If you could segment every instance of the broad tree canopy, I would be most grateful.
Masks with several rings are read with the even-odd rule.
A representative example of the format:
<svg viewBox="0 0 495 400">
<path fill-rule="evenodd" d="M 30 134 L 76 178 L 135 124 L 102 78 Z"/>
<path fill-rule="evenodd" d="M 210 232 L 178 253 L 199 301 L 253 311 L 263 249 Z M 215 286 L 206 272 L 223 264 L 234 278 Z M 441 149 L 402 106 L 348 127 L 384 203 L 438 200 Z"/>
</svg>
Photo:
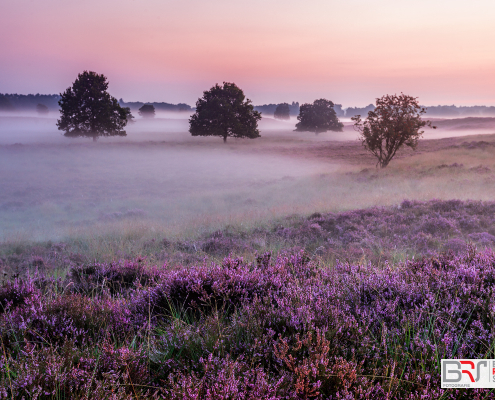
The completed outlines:
<svg viewBox="0 0 495 400">
<path fill-rule="evenodd" d="M 321 132 L 332 131 L 342 131 L 343 125 L 339 120 L 334 109 L 334 102 L 324 99 L 314 100 L 313 104 L 306 103 L 300 106 L 300 112 L 297 118 L 300 122 L 296 123 L 296 131 L 307 131 L 314 132 L 317 134 Z"/>
<path fill-rule="evenodd" d="M 192 136 L 221 136 L 226 143 L 227 137 L 246 138 L 256 138 L 261 137 L 257 128 L 257 123 L 261 118 L 261 114 L 254 110 L 250 100 L 245 98 L 243 91 L 233 83 L 224 82 L 222 87 L 217 84 L 207 91 L 204 91 L 202 98 L 199 98 L 196 104 L 196 111 L 191 117 L 189 121 L 190 127 L 189 131 Z"/>
<path fill-rule="evenodd" d="M 144 104 L 138 111 L 139 115 L 144 118 L 154 118 L 155 116 L 155 107 L 151 104 Z"/>
<path fill-rule="evenodd" d="M 428 126 L 434 129 L 437 127 L 431 125 L 431 122 L 422 120 L 421 115 L 426 113 L 426 109 L 420 106 L 416 98 L 402 93 L 399 95 L 384 95 L 383 97 L 376 99 L 376 107 L 373 111 L 369 111 L 367 119 L 363 122 L 359 114 L 351 118 L 354 122 L 354 128 L 361 133 L 360 138 L 364 147 L 378 159 L 377 166 L 386 167 L 395 155 L 398 149 L 405 145 L 415 149 L 424 131 L 419 130 L 425 126 Z"/>
<path fill-rule="evenodd" d="M 66 137 L 92 137 L 95 142 L 99 136 L 126 136 L 126 132 L 123 129 L 126 125 L 131 113 L 129 108 L 124 108 L 120 106 L 116 98 L 112 97 L 107 91 L 108 85 L 107 78 L 102 74 L 98 74 L 91 71 L 85 71 L 79 75 L 71 87 L 61 94 L 61 98 L 58 102 L 61 108 L 61 117 L 57 122 L 58 129 L 64 131 Z"/>
<path fill-rule="evenodd" d="M 274 114 L 274 118 L 276 119 L 285 120 L 289 120 L 290 118 L 290 111 L 289 104 L 287 103 L 281 103 L 283 104 L 279 104 L 275 110 Z"/>
</svg>

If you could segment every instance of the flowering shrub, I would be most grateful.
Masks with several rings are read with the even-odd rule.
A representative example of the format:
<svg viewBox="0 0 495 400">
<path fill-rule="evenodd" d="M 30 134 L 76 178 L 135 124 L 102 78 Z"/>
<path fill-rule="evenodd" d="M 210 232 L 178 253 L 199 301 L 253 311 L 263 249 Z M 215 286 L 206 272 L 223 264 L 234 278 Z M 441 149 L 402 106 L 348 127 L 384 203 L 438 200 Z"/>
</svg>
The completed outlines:
<svg viewBox="0 0 495 400">
<path fill-rule="evenodd" d="M 105 288 L 114 294 L 119 293 L 130 288 L 145 285 L 150 285 L 157 279 L 159 275 L 156 267 L 150 267 L 144 265 L 143 259 L 138 259 L 134 261 L 127 260 L 109 264 L 95 263 L 88 265 L 80 265 L 72 267 L 70 271 L 70 280 L 72 284 L 71 290 L 76 292 L 87 293 Z"/>
<path fill-rule="evenodd" d="M 450 251 L 459 254 L 465 252 L 468 244 L 472 243 L 481 248 L 495 248 L 495 202 L 449 200 L 415 201 L 406 200 L 395 206 L 370 208 L 339 213 L 314 213 L 307 217 L 293 215 L 268 226 L 256 228 L 248 232 L 230 226 L 198 238 L 173 242 L 166 239 L 153 238 L 142 242 L 133 242 L 137 253 L 146 255 L 148 260 L 186 267 L 201 265 L 206 256 L 218 260 L 231 254 L 246 255 L 282 249 L 305 249 L 311 256 L 316 255 L 326 262 L 372 263 L 380 266 L 387 260 L 393 262 L 413 257 L 432 256 L 439 252 Z M 130 289 L 137 288 L 136 284 L 147 285 L 157 277 L 145 260 L 128 260 L 131 256 L 114 249 L 121 261 L 107 264 L 90 261 L 88 256 L 80 253 L 81 249 L 76 244 L 62 243 L 48 243 L 44 246 L 17 246 L 13 248 L 0 248 L 0 267 L 9 280 L 28 271 L 42 270 L 46 273 L 72 270 L 73 290 L 89 294 L 88 290 L 107 290 L 117 292 L 122 288 Z"/>
<path fill-rule="evenodd" d="M 68 274 L 65 282 L 40 276 L 31 280 L 16 280 L 0 288 L 4 310 L 0 315 L 0 399 L 50 398 L 93 399 L 391 399 L 494 399 L 495 394 L 486 390 L 440 389 L 440 358 L 492 358 L 495 339 L 495 253 L 488 249 L 480 251 L 468 245 L 462 254 L 447 253 L 396 264 L 365 264 L 341 262 L 328 266 L 300 251 L 273 256 L 264 253 L 251 263 L 235 257 L 226 257 L 222 263 L 174 269 L 144 266 L 138 261 L 91 265 L 82 277 L 74 272 Z M 334 227 L 341 217 L 333 216 Z"/>
<path fill-rule="evenodd" d="M 4 286 L 0 288 L 0 314 L 7 311 L 11 310 L 20 305 L 24 304 L 36 291 L 36 289 L 31 279 L 25 280 L 16 279 L 11 282 L 7 282 Z"/>
<path fill-rule="evenodd" d="M 233 253 L 242 254 L 281 248 L 304 248 L 311 254 L 316 254 L 326 261 L 334 262 L 338 260 L 352 263 L 369 262 L 380 264 L 387 260 L 403 260 L 408 257 L 425 255 L 430 256 L 443 251 L 451 251 L 457 254 L 464 253 L 469 242 L 482 247 L 495 248 L 495 241 L 491 239 L 495 234 L 495 202 L 450 200 L 446 201 L 434 200 L 424 202 L 405 200 L 401 204 L 391 207 L 380 207 L 337 213 L 315 213 L 306 218 L 299 216 L 292 216 L 268 228 L 257 228 L 250 232 L 237 232 L 230 227 L 204 236 L 199 239 L 173 243 L 168 247 L 167 260 L 178 259 L 172 249 L 179 250 L 181 263 L 190 260 L 189 265 L 199 264 L 205 255 L 220 257 Z"/>
<path fill-rule="evenodd" d="M 280 389 L 283 379 L 275 380 L 269 377 L 261 367 L 253 367 L 241 360 L 233 361 L 230 357 L 218 358 L 211 354 L 205 359 L 201 358 L 200 362 L 203 372 L 201 377 L 194 373 L 188 374 L 181 373 L 177 374 L 170 374 L 164 390 L 167 399 L 208 400 L 223 400 L 238 399 L 253 400 L 257 399 L 278 400 L 283 398 L 276 394 Z"/>
<path fill-rule="evenodd" d="M 306 265 L 308 260 L 303 252 L 295 255 L 283 257 L 279 263 L 273 265 L 269 265 L 269 257 L 266 255 L 259 259 L 257 265 L 244 263 L 242 259 L 226 257 L 222 265 L 202 266 L 178 270 L 162 276 L 162 281 L 153 287 L 149 287 L 135 294 L 132 303 L 133 316 L 142 316 L 141 323 L 152 317 L 153 321 L 161 317 L 168 317 L 174 310 L 207 312 L 224 308 L 232 310 L 249 301 L 256 295 L 267 295 L 275 293 L 281 289 L 289 278 L 308 274 L 311 268 Z"/>
</svg>

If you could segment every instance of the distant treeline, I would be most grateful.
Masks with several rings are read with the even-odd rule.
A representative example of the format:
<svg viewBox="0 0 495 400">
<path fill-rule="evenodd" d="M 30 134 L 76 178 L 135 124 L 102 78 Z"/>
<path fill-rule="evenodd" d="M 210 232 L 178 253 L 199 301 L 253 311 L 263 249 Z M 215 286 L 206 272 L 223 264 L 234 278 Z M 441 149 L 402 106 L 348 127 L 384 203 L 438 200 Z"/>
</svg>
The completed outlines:
<svg viewBox="0 0 495 400">
<path fill-rule="evenodd" d="M 473 106 L 469 107 L 465 106 L 460 106 L 458 107 L 454 105 L 448 106 L 443 106 L 439 105 L 437 106 L 431 106 L 427 107 L 427 115 L 431 116 L 446 117 L 453 117 L 476 116 L 495 116 L 495 106 Z"/>
<path fill-rule="evenodd" d="M 44 105 L 51 111 L 55 111 L 59 109 L 58 102 L 61 96 L 57 94 L 46 95 L 38 94 L 35 95 L 31 94 L 26 95 L 18 94 L 4 94 L 0 93 L 0 111 L 35 111 L 38 104 Z"/>
<path fill-rule="evenodd" d="M 0 111 L 35 111 L 38 104 L 44 105 L 51 111 L 57 111 L 59 108 L 58 102 L 60 99 L 60 94 L 51 94 L 47 95 L 39 94 L 27 94 L 29 95 L 0 93 Z M 427 109 L 427 115 L 433 117 L 455 117 L 478 116 L 495 116 L 495 106 L 469 106 L 439 105 L 437 106 L 425 106 Z M 195 110 L 186 103 L 173 104 L 162 102 L 145 103 L 143 102 L 126 102 L 121 98 L 119 102 L 121 106 L 128 107 L 135 112 L 145 104 L 152 104 L 157 111 L 169 111 L 190 112 Z M 362 108 L 354 107 L 343 108 L 341 104 L 335 104 L 334 108 L 338 117 L 351 117 L 356 115 L 367 116 L 368 112 L 374 110 L 375 106 L 372 104 Z M 273 115 L 276 109 L 279 104 L 266 104 L 262 105 L 254 106 L 254 109 L 266 115 Z M 299 102 L 293 102 L 289 105 L 290 115 L 295 116 L 299 115 L 299 111 L 300 107 Z"/>
<path fill-rule="evenodd" d="M 35 111 L 38 104 L 45 105 L 51 111 L 59 111 L 59 106 L 58 102 L 61 97 L 59 94 L 44 95 L 38 94 L 35 95 L 31 94 L 26 95 L 16 94 L 0 93 L 0 111 Z M 152 104 L 157 111 L 192 111 L 191 106 L 183 103 L 176 104 L 162 103 L 125 102 L 120 98 L 119 103 L 124 107 L 130 107 L 131 111 L 136 111 L 145 104 Z"/>
<path fill-rule="evenodd" d="M 260 105 L 254 106 L 254 109 L 266 115 L 273 115 L 278 105 L 283 104 L 282 102 L 278 104 L 270 104 Z M 300 106 L 299 102 L 292 102 L 289 106 L 290 115 L 295 116 L 299 115 L 300 110 Z M 341 104 L 335 104 L 334 108 L 336 112 L 337 116 L 341 117 L 345 115 L 344 111 Z"/>
<path fill-rule="evenodd" d="M 366 117 L 367 116 L 369 111 L 374 111 L 375 107 L 372 103 L 367 106 L 362 108 L 352 107 L 346 108 L 344 111 L 344 115 L 342 116 L 348 117 L 352 117 L 356 115 L 360 115 L 364 117 Z"/>
<path fill-rule="evenodd" d="M 471 106 L 439 105 L 437 106 L 424 106 L 427 110 L 426 115 L 432 117 L 457 117 L 480 116 L 495 116 L 495 106 Z M 348 107 L 345 111 L 344 117 L 352 117 L 356 115 L 367 116 L 368 112 L 375 109 L 375 105 L 371 104 L 362 108 Z"/>
<path fill-rule="evenodd" d="M 118 103 L 123 107 L 129 107 L 132 111 L 136 111 L 144 105 L 147 104 L 153 105 L 156 111 L 166 111 L 185 112 L 189 112 L 193 110 L 193 108 L 187 104 L 183 103 L 173 104 L 162 102 L 142 103 L 144 102 L 126 102 L 121 98 Z"/>
<path fill-rule="evenodd" d="M 279 104 L 264 104 L 266 105 L 262 105 L 254 106 L 254 109 L 264 114 L 274 115 L 276 109 Z M 292 102 L 289 106 L 290 115 L 295 116 L 299 115 L 299 111 L 300 107 L 298 102 Z M 279 103 L 282 104 L 284 103 Z"/>
</svg>

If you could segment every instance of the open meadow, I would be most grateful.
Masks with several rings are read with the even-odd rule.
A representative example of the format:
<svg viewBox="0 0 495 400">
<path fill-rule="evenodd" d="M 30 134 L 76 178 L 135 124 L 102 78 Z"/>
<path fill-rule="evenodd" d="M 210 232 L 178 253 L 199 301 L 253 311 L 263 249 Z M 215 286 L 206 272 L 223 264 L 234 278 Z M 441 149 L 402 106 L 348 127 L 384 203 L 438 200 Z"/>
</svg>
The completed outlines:
<svg viewBox="0 0 495 400">
<path fill-rule="evenodd" d="M 55 118 L 11 115 L 0 117 L 0 399 L 320 399 L 474 399 L 495 398 L 490 390 L 440 389 L 440 358 L 495 358 L 495 184 L 495 118 L 434 119 L 437 130 L 426 129 L 416 151 L 402 149 L 387 168 L 375 169 L 376 160 L 364 150 L 349 120 L 341 132 L 294 132 L 294 121 L 284 122 L 265 117 L 260 123 L 261 139 L 190 137 L 184 115 L 160 115 L 152 120 L 139 120 L 128 126 L 126 138 L 66 139 L 55 129 Z"/>
<path fill-rule="evenodd" d="M 282 122 L 267 118 L 260 122 L 262 137 L 255 140 L 229 139 L 226 144 L 216 138 L 192 137 L 187 133 L 187 119 L 162 118 L 139 120 L 130 126 L 126 138 L 100 138 L 96 144 L 84 139 L 67 139 L 55 130 L 55 118 L 17 117 L 1 117 L 0 124 L 2 134 L 0 138 L 0 238 L 3 244 L 19 244 L 37 242 L 62 242 L 81 247 L 94 258 L 110 261 L 115 254 L 122 255 L 128 250 L 138 254 L 143 241 L 199 237 L 230 225 L 244 231 L 269 224 L 274 220 L 294 215 L 346 211 L 377 206 L 397 205 L 403 200 L 457 199 L 462 200 L 494 200 L 495 161 L 492 156 L 495 143 L 495 136 L 486 133 L 495 132 L 495 119 L 485 117 L 482 123 L 473 118 L 438 121 L 439 129 L 426 131 L 417 151 L 403 149 L 389 167 L 383 170 L 375 169 L 375 161 L 361 146 L 351 125 L 347 122 L 344 132 L 309 133 L 293 132 L 293 122 Z"/>
</svg>

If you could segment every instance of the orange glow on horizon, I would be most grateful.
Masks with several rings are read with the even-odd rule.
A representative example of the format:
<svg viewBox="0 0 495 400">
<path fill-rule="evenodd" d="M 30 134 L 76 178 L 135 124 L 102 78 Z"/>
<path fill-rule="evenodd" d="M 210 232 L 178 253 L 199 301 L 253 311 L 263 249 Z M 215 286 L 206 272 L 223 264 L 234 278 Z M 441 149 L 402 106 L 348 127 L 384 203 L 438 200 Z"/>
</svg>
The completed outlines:
<svg viewBox="0 0 495 400">
<path fill-rule="evenodd" d="M 495 105 L 495 54 L 490 50 L 495 37 L 491 19 L 495 6 L 491 0 L 484 0 L 471 5 L 457 0 L 432 4 L 424 0 L 398 4 L 390 0 L 379 0 L 372 3 L 354 0 L 344 3 L 319 0 L 304 4 L 294 1 L 266 3 L 256 0 L 246 4 L 217 0 L 206 3 L 194 0 L 187 3 L 176 1 L 89 0 L 78 5 L 55 0 L 33 3 L 26 0 L 9 1 L 0 6 L 0 30 L 1 58 L 0 92 L 51 93 L 63 91 L 83 69 L 89 69 L 108 75 L 113 95 L 130 100 L 185 102 L 193 104 L 202 92 L 217 82 L 235 81 L 256 104 L 286 101 L 310 101 L 324 96 L 348 106 L 369 104 L 384 93 L 410 92 L 426 104 L 478 104 Z"/>
</svg>

